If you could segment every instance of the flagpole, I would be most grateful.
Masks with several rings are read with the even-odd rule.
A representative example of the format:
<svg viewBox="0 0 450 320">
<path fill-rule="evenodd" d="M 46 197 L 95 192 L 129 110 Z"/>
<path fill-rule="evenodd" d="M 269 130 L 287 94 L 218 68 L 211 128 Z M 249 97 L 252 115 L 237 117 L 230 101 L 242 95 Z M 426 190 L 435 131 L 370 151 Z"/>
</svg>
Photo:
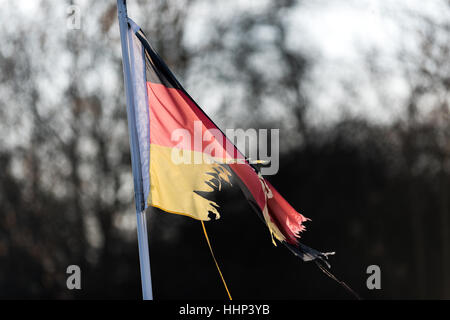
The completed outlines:
<svg viewBox="0 0 450 320">
<path fill-rule="evenodd" d="M 145 210 L 143 205 L 144 201 L 143 197 L 139 150 L 138 146 L 134 107 L 133 88 L 131 80 L 132 71 L 130 67 L 128 40 L 128 28 L 126 0 L 117 0 L 118 17 L 120 30 L 122 53 L 125 90 L 126 91 L 127 113 L 130 145 L 132 168 L 134 184 L 137 221 L 137 231 L 139 252 L 141 279 L 143 300 L 153 300 L 152 286 L 150 266 L 146 217 Z"/>
</svg>

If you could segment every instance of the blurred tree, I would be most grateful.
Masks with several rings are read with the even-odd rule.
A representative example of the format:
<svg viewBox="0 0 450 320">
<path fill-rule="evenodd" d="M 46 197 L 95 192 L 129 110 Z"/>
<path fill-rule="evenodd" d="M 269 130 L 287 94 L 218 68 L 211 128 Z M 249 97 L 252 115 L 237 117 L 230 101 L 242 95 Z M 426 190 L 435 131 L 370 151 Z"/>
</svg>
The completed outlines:
<svg viewBox="0 0 450 320">
<path fill-rule="evenodd" d="M 285 16 L 301 6 L 301 2 L 285 0 L 268 1 L 257 6 L 245 2 L 193 1 L 138 1 L 129 3 L 130 16 L 142 26 L 156 48 L 194 97 L 222 127 L 283 127 L 280 174 L 270 178 L 293 205 L 314 221 L 303 236 L 305 242 L 320 249 L 336 250 L 338 254 L 333 260 L 334 270 L 364 296 L 375 298 L 449 297 L 450 281 L 446 273 L 449 266 L 449 135 L 448 116 L 450 75 L 448 55 L 449 24 L 417 17 L 421 30 L 413 44 L 414 50 L 405 49 L 398 64 L 409 84 L 408 99 L 404 104 L 389 99 L 389 89 L 382 86 L 390 71 L 379 70 L 377 56 L 367 57 L 373 88 L 379 92 L 380 104 L 401 108 L 399 119 L 387 124 L 376 124 L 364 119 L 343 118 L 333 125 L 314 127 L 306 117 L 313 104 L 304 86 L 313 61 L 306 52 L 295 48 L 289 35 L 293 31 Z M 119 38 L 115 4 L 100 1 L 81 4 L 81 30 L 66 29 L 66 6 L 75 3 L 44 0 L 29 9 L 10 0 L 0 13 L 0 31 L 3 39 L 0 56 L 0 186 L 0 298 L 138 298 L 140 290 L 133 196 Z M 207 225 L 216 251 L 233 294 L 238 298 L 349 298 L 348 294 L 309 264 L 304 264 L 281 248 L 273 248 L 266 229 L 257 219 L 238 191 L 232 189 L 217 196 L 223 212 L 221 220 Z M 197 222 L 181 217 L 150 210 L 150 245 L 156 298 L 225 298 L 224 292 Z M 381 292 L 368 292 L 365 286 L 365 268 L 371 264 L 380 264 L 383 278 Z M 81 265 L 83 279 L 81 292 L 70 291 L 65 288 L 66 267 L 71 264 Z M 348 94 L 344 103 L 365 105 Z M 358 90 L 358 83 L 352 83 L 354 92 Z"/>
</svg>

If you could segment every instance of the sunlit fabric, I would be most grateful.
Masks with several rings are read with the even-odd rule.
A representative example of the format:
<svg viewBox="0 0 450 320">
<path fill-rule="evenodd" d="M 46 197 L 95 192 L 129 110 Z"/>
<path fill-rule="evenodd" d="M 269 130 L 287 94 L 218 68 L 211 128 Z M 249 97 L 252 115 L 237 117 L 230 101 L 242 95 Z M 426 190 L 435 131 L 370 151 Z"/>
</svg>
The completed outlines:
<svg viewBox="0 0 450 320">
<path fill-rule="evenodd" d="M 135 95 L 136 118 L 144 188 L 145 207 L 151 206 L 159 208 L 166 212 L 183 215 L 203 221 L 220 218 L 218 204 L 206 197 L 205 193 L 221 191 L 223 185 L 228 185 L 235 181 L 267 226 L 274 245 L 278 242 L 289 244 L 290 250 L 305 260 L 311 260 L 317 258 L 326 258 L 326 255 L 303 245 L 299 246 L 298 239 L 305 228 L 303 222 L 309 220 L 296 211 L 276 190 L 245 158 L 195 102 L 183 88 L 160 57 L 153 49 L 138 26 L 130 20 L 130 28 L 133 60 L 132 65 L 135 76 L 135 90 L 141 92 Z M 189 139 L 176 135 L 177 130 L 181 130 Z"/>
</svg>

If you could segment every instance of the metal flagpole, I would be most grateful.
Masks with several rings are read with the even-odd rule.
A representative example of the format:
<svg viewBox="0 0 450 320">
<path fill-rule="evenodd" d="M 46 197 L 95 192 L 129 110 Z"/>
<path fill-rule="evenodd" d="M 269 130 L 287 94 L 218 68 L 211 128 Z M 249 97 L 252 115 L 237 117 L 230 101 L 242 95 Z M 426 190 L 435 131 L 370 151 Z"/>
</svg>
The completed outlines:
<svg viewBox="0 0 450 320">
<path fill-rule="evenodd" d="M 134 184 L 137 221 L 137 229 L 139 252 L 143 300 L 153 300 L 149 253 L 148 246 L 148 240 L 146 219 L 144 207 L 143 191 L 141 175 L 141 167 L 137 136 L 134 107 L 133 88 L 131 80 L 132 71 L 130 67 L 128 40 L 128 26 L 127 17 L 126 0 L 117 0 L 118 15 L 121 41 L 125 90 L 126 91 L 127 113 L 130 145 L 132 168 Z"/>
</svg>

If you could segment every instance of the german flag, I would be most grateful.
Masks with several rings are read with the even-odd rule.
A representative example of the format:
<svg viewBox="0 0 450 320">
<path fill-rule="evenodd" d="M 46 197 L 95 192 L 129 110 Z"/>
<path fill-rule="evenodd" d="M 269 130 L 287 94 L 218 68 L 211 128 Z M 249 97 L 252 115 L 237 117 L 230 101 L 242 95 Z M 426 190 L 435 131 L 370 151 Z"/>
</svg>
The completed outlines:
<svg viewBox="0 0 450 320">
<path fill-rule="evenodd" d="M 135 122 L 139 145 L 140 165 L 142 176 L 142 198 L 147 200 L 137 206 L 143 211 L 149 206 L 160 208 L 166 212 L 183 215 L 203 221 L 220 218 L 217 204 L 205 197 L 205 193 L 221 190 L 223 184 L 230 184 L 232 175 L 254 209 L 267 225 L 274 245 L 281 242 L 292 252 L 305 261 L 320 259 L 326 263 L 328 253 L 323 253 L 299 243 L 300 234 L 305 228 L 303 224 L 308 219 L 296 211 L 259 172 L 202 110 L 184 89 L 146 38 L 143 31 L 129 18 L 129 51 L 132 74 Z M 206 148 L 195 138 L 199 136 L 208 141 Z"/>
</svg>

